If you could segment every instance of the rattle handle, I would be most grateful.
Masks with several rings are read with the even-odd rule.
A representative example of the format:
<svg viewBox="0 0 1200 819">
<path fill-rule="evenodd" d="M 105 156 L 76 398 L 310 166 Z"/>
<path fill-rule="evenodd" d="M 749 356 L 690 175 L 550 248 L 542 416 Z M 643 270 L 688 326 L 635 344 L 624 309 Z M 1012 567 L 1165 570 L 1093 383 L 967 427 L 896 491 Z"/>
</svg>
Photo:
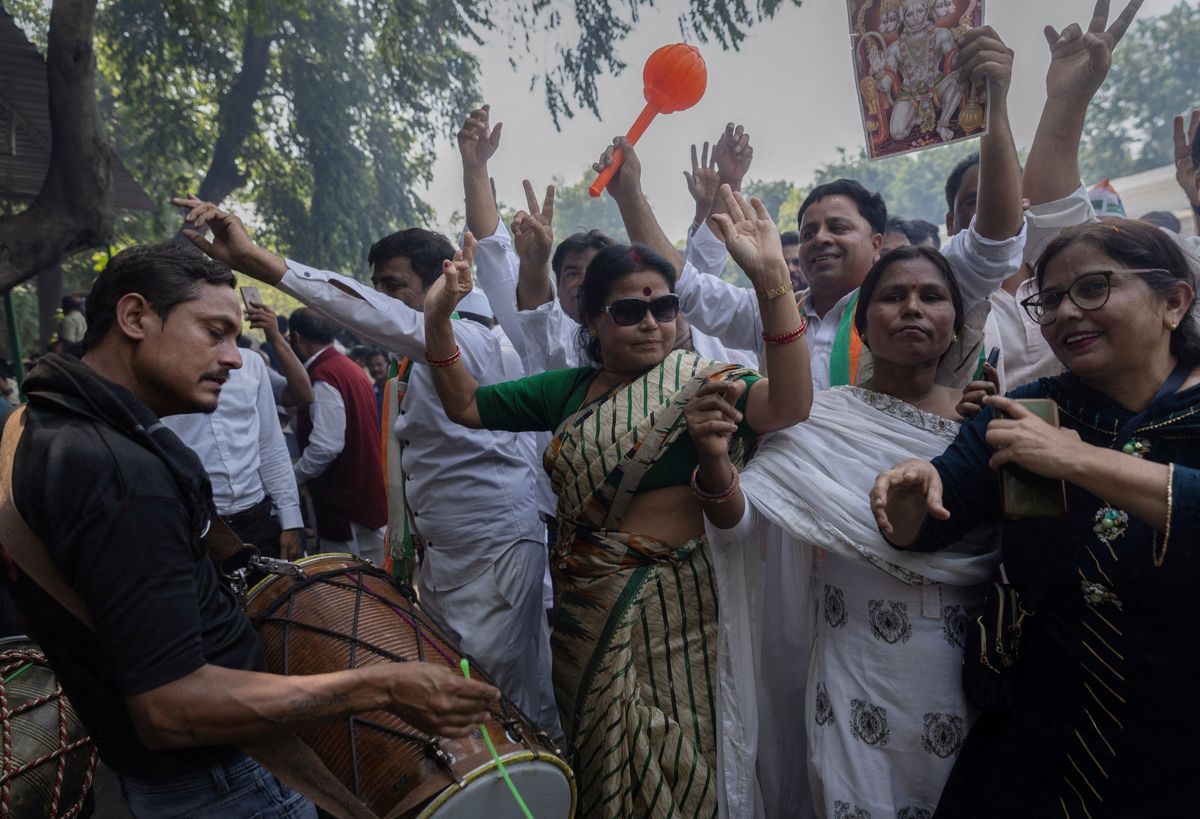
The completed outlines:
<svg viewBox="0 0 1200 819">
<path fill-rule="evenodd" d="M 590 196 L 597 198 L 620 168 L 623 162 L 623 152 L 620 148 L 613 153 L 613 160 L 609 167 L 600 173 L 589 189 Z M 630 144 L 635 144 L 644 133 L 654 118 L 660 112 L 653 105 L 647 104 L 627 133 L 626 138 Z"/>
</svg>

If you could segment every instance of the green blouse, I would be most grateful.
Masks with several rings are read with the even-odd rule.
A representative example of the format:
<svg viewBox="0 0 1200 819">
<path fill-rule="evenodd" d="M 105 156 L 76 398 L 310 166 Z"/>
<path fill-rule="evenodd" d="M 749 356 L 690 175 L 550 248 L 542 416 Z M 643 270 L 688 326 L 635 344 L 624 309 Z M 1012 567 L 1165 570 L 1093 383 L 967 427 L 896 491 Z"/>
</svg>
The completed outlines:
<svg viewBox="0 0 1200 819">
<path fill-rule="evenodd" d="M 588 367 L 554 370 L 516 380 L 480 387 L 476 394 L 476 406 L 483 425 L 486 429 L 518 432 L 555 431 L 561 423 L 579 410 L 592 383 L 601 371 Z M 690 483 L 691 475 L 699 460 L 698 449 L 685 430 L 665 451 L 643 477 L 637 490 L 645 491 Z M 757 374 L 748 374 L 739 379 L 748 383 L 735 408 L 744 413 L 751 386 L 762 377 Z M 739 438 L 752 437 L 756 434 L 743 417 L 736 434 Z"/>
</svg>

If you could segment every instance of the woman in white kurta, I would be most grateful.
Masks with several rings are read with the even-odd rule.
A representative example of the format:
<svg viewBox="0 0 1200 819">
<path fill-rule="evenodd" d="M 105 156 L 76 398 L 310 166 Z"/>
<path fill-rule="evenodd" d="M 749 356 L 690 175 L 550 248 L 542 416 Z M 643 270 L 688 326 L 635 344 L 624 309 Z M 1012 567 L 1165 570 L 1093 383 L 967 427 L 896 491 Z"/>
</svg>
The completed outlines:
<svg viewBox="0 0 1200 819">
<path fill-rule="evenodd" d="M 763 439 L 730 501 L 705 504 L 720 590 L 721 766 L 724 808 L 728 816 L 826 816 L 835 819 L 917 818 L 931 815 L 971 719 L 960 684 L 964 630 L 996 564 L 995 552 L 985 541 L 934 554 L 903 553 L 885 546 L 866 499 L 878 469 L 919 452 L 938 455 L 957 434 L 957 392 L 933 383 L 939 358 L 951 344 L 961 322 L 961 300 L 948 266 L 936 252 L 905 248 L 884 256 L 865 280 L 855 321 L 875 360 L 874 376 L 864 387 L 843 387 L 817 394 L 808 421 Z M 696 480 L 702 492 L 718 493 L 736 479 L 733 466 L 716 451 L 734 422 L 727 397 L 717 391 L 696 398 L 688 411 L 689 427 L 702 454 Z"/>
</svg>

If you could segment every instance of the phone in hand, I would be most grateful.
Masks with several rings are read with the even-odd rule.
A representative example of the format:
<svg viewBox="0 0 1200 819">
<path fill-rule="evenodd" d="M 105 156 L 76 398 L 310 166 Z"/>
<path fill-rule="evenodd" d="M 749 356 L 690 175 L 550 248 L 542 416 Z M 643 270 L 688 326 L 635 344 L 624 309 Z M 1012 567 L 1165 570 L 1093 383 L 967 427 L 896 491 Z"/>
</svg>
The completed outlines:
<svg viewBox="0 0 1200 819">
<path fill-rule="evenodd" d="M 248 308 L 263 306 L 264 303 L 262 299 L 261 294 L 258 288 L 254 286 L 243 286 L 238 288 L 244 304 Z"/>
<path fill-rule="evenodd" d="M 1067 509 L 1064 481 L 1046 478 L 1014 464 L 1008 464 L 1000 469 L 1001 489 L 1001 513 L 1009 519 L 1034 518 L 1057 518 L 1066 517 Z M 1057 403 L 1051 399 L 1015 399 L 1018 403 L 1049 424 L 1056 427 L 1060 425 Z M 997 417 L 1003 417 L 1002 413 L 997 412 Z"/>
</svg>

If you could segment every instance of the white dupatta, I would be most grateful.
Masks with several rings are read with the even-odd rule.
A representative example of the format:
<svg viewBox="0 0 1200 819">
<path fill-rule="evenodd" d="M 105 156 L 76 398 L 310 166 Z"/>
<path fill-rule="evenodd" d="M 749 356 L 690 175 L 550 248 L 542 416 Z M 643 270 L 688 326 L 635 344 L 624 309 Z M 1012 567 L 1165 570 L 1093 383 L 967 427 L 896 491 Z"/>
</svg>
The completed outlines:
<svg viewBox="0 0 1200 819">
<path fill-rule="evenodd" d="M 706 525 L 719 584 L 720 606 L 718 656 L 721 712 L 718 747 L 723 817 L 808 817 L 814 815 L 808 779 L 804 708 L 809 659 L 815 627 L 816 597 L 812 589 L 818 549 L 867 562 L 908 584 L 976 585 L 992 578 L 999 557 L 990 532 L 936 553 L 901 552 L 888 545 L 879 533 L 867 497 L 877 474 L 908 458 L 930 459 L 942 453 L 958 432 L 959 424 L 919 410 L 895 398 L 854 387 L 841 387 L 816 393 L 808 420 L 763 438 L 741 478 L 748 508 L 740 525 L 727 531 Z"/>
</svg>

